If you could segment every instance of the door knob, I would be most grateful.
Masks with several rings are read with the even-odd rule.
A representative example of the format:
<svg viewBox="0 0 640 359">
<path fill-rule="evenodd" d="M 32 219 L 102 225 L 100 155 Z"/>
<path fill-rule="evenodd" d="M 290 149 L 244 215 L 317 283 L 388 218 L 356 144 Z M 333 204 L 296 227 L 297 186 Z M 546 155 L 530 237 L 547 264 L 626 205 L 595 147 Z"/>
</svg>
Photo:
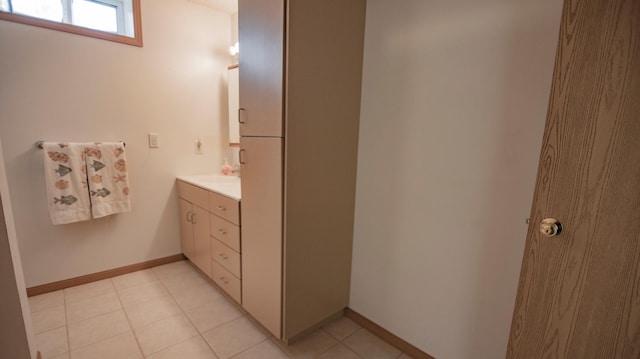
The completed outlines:
<svg viewBox="0 0 640 359">
<path fill-rule="evenodd" d="M 540 227 L 540 231 L 544 236 L 548 237 L 552 237 L 557 235 L 562 232 L 562 224 L 555 218 L 546 218 L 541 221 Z"/>
</svg>

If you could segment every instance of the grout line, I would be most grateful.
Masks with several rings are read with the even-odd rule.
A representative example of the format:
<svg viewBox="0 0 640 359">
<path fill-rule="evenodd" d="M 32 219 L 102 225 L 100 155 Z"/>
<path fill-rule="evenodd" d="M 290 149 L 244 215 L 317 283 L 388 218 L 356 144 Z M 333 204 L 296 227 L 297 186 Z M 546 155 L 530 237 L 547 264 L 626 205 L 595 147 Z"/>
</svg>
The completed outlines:
<svg viewBox="0 0 640 359">
<path fill-rule="evenodd" d="M 64 288 L 62 291 L 63 297 L 64 312 L 65 326 L 66 335 L 67 343 L 67 353 L 70 359 L 72 358 L 72 353 L 70 342 L 69 324 L 68 321 L 67 300 L 65 290 L 64 292 Z"/>
<path fill-rule="evenodd" d="M 123 312 L 128 323 L 135 341 L 141 354 L 144 359 L 145 355 L 140 344 L 136 333 L 130 320 L 126 310 L 125 309 L 124 304 L 120 298 L 120 294 L 113 281 L 110 277 L 109 279 L 115 290 L 117 298 L 120 303 Z"/>
<path fill-rule="evenodd" d="M 342 343 L 339 341 L 335 341 L 337 342 L 330 346 L 328 348 L 321 352 L 316 356 L 316 358 L 321 356 L 326 353 L 332 350 L 336 347 Z"/>
<path fill-rule="evenodd" d="M 274 336 L 270 338 L 271 342 L 286 355 L 290 358 L 295 359 L 291 353 L 285 348 L 283 348 L 281 344 L 282 342 Z"/>
<path fill-rule="evenodd" d="M 184 316 L 191 324 L 196 331 L 198 336 L 202 339 L 209 348 L 216 358 L 219 358 L 218 354 L 215 351 L 206 340 L 188 315 L 184 309 L 176 299 L 173 294 L 166 285 L 163 279 L 158 276 L 154 270 L 154 274 L 158 278 L 161 284 L 166 290 L 169 295 L 169 297 L 173 300 Z M 173 345 L 169 347 L 169 348 L 182 343 L 184 342 L 180 342 Z M 197 336 L 194 336 L 186 340 L 191 340 Z M 166 348 L 162 350 L 169 349 Z"/>
</svg>

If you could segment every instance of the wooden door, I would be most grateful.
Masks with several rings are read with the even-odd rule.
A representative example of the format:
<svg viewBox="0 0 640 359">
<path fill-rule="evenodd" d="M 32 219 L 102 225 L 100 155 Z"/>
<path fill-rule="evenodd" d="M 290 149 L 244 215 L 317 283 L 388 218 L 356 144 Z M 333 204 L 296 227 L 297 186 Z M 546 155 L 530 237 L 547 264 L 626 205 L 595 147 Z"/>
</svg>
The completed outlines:
<svg viewBox="0 0 640 359">
<path fill-rule="evenodd" d="M 239 41 L 241 54 L 239 56 L 239 107 L 240 136 L 252 136 L 283 137 L 283 82 L 284 50 L 284 6 L 285 0 L 238 0 Z"/>
<path fill-rule="evenodd" d="M 193 261 L 194 259 L 194 233 L 192 221 L 192 204 L 184 199 L 180 198 L 179 200 L 180 216 L 180 229 L 181 245 L 183 254 L 188 258 Z"/>
<path fill-rule="evenodd" d="M 551 94 L 535 193 L 508 348 L 507 358 L 640 358 L 640 0 L 565 0 Z M 564 226 L 561 235 L 546 237 L 539 232 L 539 224 L 544 217 L 557 217 Z"/>
<path fill-rule="evenodd" d="M 242 274 L 242 307 L 277 337 L 281 336 L 282 275 L 283 195 L 283 161 L 282 157 L 283 143 L 282 138 L 264 138 L 242 137 L 240 155 L 242 179 L 242 223 L 241 230 Z"/>
</svg>

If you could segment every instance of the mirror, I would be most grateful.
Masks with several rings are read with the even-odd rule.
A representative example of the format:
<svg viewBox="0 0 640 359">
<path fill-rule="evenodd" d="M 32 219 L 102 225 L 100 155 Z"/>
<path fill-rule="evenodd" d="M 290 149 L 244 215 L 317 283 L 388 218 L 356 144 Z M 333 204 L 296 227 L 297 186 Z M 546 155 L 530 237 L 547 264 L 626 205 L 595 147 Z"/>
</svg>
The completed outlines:
<svg viewBox="0 0 640 359">
<path fill-rule="evenodd" d="M 0 0 L 0 20 L 4 20 L 97 38 L 138 46 L 142 46 L 142 34 L 140 0 Z"/>
<path fill-rule="evenodd" d="M 231 45 L 229 49 L 229 53 L 232 61 L 232 65 L 228 66 L 228 100 L 229 114 L 228 118 L 229 126 L 229 145 L 232 147 L 240 147 L 240 143 L 238 115 L 239 105 L 239 70 L 238 59 L 239 55 L 238 32 L 238 23 L 237 2 L 234 2 L 236 12 L 231 15 Z"/>
<path fill-rule="evenodd" d="M 239 124 L 238 120 L 239 98 L 239 68 L 238 64 L 228 66 L 228 90 L 229 112 L 229 142 L 231 147 L 239 146 Z"/>
</svg>

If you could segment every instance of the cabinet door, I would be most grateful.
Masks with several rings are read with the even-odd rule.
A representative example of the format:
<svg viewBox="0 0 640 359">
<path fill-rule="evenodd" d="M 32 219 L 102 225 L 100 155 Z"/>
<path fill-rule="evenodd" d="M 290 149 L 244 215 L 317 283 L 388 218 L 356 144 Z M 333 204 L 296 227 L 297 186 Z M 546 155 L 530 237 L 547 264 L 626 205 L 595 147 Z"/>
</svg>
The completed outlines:
<svg viewBox="0 0 640 359">
<path fill-rule="evenodd" d="M 193 261 L 202 271 L 210 277 L 212 276 L 211 271 L 211 245 L 209 227 L 209 213 L 200 207 L 193 205 L 193 219 L 194 241 L 194 246 L 195 258 Z"/>
<path fill-rule="evenodd" d="M 241 229 L 242 245 L 242 305 L 248 312 L 277 337 L 281 336 L 282 251 L 283 189 L 282 179 L 283 173 L 283 138 L 251 138 L 241 137 L 242 188 L 242 225 Z"/>
<path fill-rule="evenodd" d="M 192 204 L 185 200 L 181 198 L 179 199 L 180 215 L 180 226 L 181 248 L 184 255 L 188 258 L 193 261 L 194 259 L 194 234 L 193 225 L 191 221 L 192 217 Z"/>
<path fill-rule="evenodd" d="M 262 136 L 283 137 L 283 74 L 284 34 L 284 0 L 238 0 L 239 42 L 242 53 L 239 57 L 239 105 L 241 109 L 239 113 L 240 131 L 240 136 Z"/>
</svg>

